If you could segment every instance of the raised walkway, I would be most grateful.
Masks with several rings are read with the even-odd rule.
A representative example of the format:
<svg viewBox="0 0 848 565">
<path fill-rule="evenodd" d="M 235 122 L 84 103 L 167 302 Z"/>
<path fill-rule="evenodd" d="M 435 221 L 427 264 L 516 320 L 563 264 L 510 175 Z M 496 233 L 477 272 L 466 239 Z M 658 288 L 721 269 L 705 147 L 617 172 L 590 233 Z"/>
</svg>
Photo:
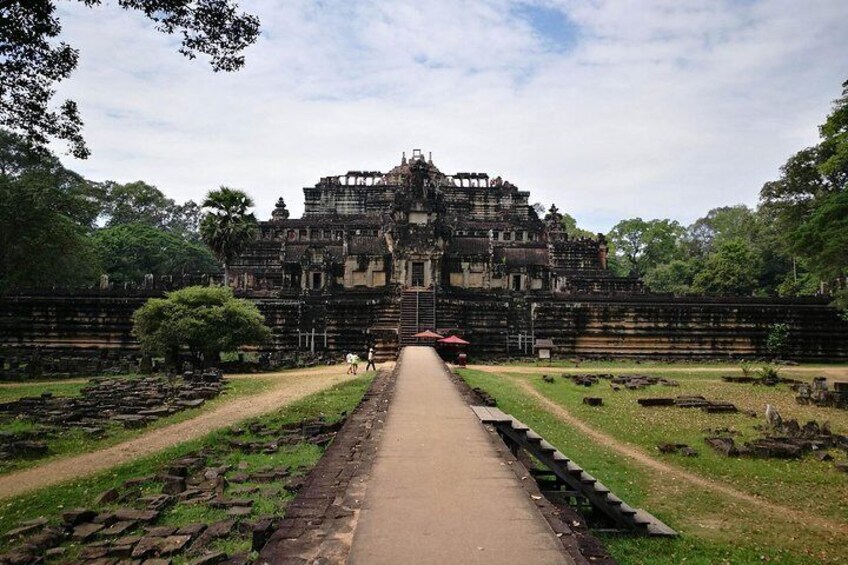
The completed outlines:
<svg viewBox="0 0 848 565">
<path fill-rule="evenodd" d="M 430 347 L 406 347 L 403 351 L 395 390 L 354 536 L 349 562 L 354 565 L 407 564 L 569 564 L 573 561 L 565 554 L 558 539 L 512 471 L 506 467 L 488 435 L 446 374 L 436 353 Z"/>
</svg>

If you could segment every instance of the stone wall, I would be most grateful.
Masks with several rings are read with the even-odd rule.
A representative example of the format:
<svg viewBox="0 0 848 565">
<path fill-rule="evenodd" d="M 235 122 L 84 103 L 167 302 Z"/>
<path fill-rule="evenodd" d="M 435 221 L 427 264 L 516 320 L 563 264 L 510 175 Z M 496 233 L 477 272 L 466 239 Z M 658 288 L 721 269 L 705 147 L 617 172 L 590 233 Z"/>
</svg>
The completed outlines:
<svg viewBox="0 0 848 565">
<path fill-rule="evenodd" d="M 750 358 L 766 355 L 765 342 L 771 323 L 786 323 L 790 328 L 789 359 L 848 361 L 848 326 L 822 298 L 801 300 L 677 298 L 649 295 L 618 296 L 529 294 L 469 291 L 437 294 L 437 329 L 458 333 L 472 342 L 470 353 L 479 358 L 532 355 L 532 338 L 552 338 L 557 357 Z M 131 313 L 155 293 L 81 293 L 15 296 L 0 299 L 0 376 L 26 375 L 26 371 L 15 369 L 26 365 L 36 349 L 43 374 L 87 374 L 136 369 L 140 357 L 137 343 L 131 333 Z M 254 298 L 273 331 L 272 343 L 262 349 L 280 356 L 314 353 L 340 358 L 348 351 L 363 353 L 369 344 L 376 343 L 379 355 L 384 359 L 397 352 L 397 331 L 400 320 L 400 294 L 392 291 L 362 290 L 337 295 L 315 294 Z"/>
</svg>

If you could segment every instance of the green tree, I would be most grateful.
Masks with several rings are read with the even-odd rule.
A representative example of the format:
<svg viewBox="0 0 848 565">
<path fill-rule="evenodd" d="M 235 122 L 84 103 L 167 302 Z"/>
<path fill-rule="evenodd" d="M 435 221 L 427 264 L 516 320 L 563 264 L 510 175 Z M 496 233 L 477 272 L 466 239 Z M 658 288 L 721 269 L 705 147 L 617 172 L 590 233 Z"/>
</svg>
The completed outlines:
<svg viewBox="0 0 848 565">
<path fill-rule="evenodd" d="M 756 217 L 754 211 L 743 204 L 716 208 L 711 210 L 703 217 L 697 220 L 686 229 L 685 242 L 690 254 L 697 257 L 706 257 L 718 245 L 724 241 L 736 238 L 749 239 L 755 230 Z"/>
<path fill-rule="evenodd" d="M 563 212 L 561 222 L 565 233 L 571 238 L 596 238 L 597 234 L 585 229 L 579 227 L 575 218 L 568 214 Z"/>
<path fill-rule="evenodd" d="M 760 267 L 757 255 L 747 242 L 741 239 L 735 238 L 723 242 L 705 261 L 703 267 L 694 278 L 692 284 L 692 290 L 699 293 L 717 295 L 741 295 L 752 294 L 757 288 L 758 276 Z"/>
<path fill-rule="evenodd" d="M 815 208 L 794 231 L 795 237 L 791 243 L 791 249 L 797 253 L 806 255 L 809 267 L 825 279 L 830 280 L 844 278 L 848 271 L 848 191 L 840 191 L 820 199 Z"/>
<path fill-rule="evenodd" d="M 208 211 L 201 221 L 200 231 L 202 240 L 212 251 L 221 262 L 224 270 L 224 285 L 228 287 L 229 281 L 228 268 L 234 258 L 240 254 L 254 238 L 257 230 L 257 222 L 253 213 L 248 213 L 248 209 L 253 206 L 253 201 L 243 192 L 222 186 L 219 190 L 210 192 L 202 204 Z"/>
<path fill-rule="evenodd" d="M 221 352 L 234 351 L 245 345 L 258 345 L 268 340 L 271 335 L 262 315 L 254 304 L 246 300 L 234 298 L 232 290 L 225 287 L 205 287 L 195 286 L 167 293 L 166 297 L 151 299 L 133 314 L 134 332 L 144 351 L 154 355 L 164 355 L 169 365 L 173 366 L 181 349 L 186 348 L 198 364 L 212 366 L 218 363 Z"/>
<path fill-rule="evenodd" d="M 177 277 L 193 273 L 209 273 L 217 271 L 218 267 L 215 259 L 207 248 L 150 225 L 136 223 L 118 225 L 101 229 L 95 232 L 93 239 L 97 249 L 102 270 L 109 275 L 110 279 L 117 283 L 138 282 L 148 273 L 158 276 L 169 275 Z"/>
<path fill-rule="evenodd" d="M 766 183 L 761 191 L 761 212 L 769 219 L 779 234 L 778 239 L 782 247 L 795 259 L 791 285 L 785 284 L 782 288 L 798 286 L 797 266 L 799 261 L 816 277 L 836 291 L 839 304 L 848 274 L 848 258 L 845 251 L 846 207 L 848 187 L 848 80 L 843 85 L 842 96 L 834 102 L 834 108 L 820 128 L 821 140 L 816 146 L 805 149 L 792 156 L 781 169 L 781 176 L 778 180 Z"/>
<path fill-rule="evenodd" d="M 104 215 L 107 226 L 113 226 L 139 223 L 162 229 L 189 240 L 199 241 L 199 226 L 201 215 L 200 206 L 190 200 L 180 205 L 168 197 L 156 187 L 141 181 L 122 184 L 110 181 L 102 184 L 104 194 Z"/>
<path fill-rule="evenodd" d="M 78 64 L 78 51 L 65 43 L 54 41 L 61 31 L 61 24 L 55 13 L 56 0 L 10 0 L 0 3 L 0 124 L 24 135 L 30 146 L 44 150 L 49 139 L 56 138 L 68 142 L 71 153 L 78 158 L 86 158 L 89 153 L 81 132 L 82 122 L 75 101 L 67 100 L 54 109 L 49 106 L 55 91 L 54 85 L 70 76 Z M 180 53 L 192 59 L 199 54 L 208 56 L 215 71 L 235 71 L 244 65 L 243 50 L 258 39 L 260 21 L 254 16 L 238 12 L 236 4 L 230 0 L 118 0 L 117 4 L 125 9 L 140 12 L 153 21 L 158 32 L 181 35 Z M 89 7 L 98 6 L 102 0 L 76 0 Z"/>
<path fill-rule="evenodd" d="M 97 187 L 77 174 L 63 167 L 55 156 L 33 153 L 19 136 L 0 130 L 0 292 L 26 287 L 76 286 L 92 283 L 96 278 L 98 270 L 95 252 L 89 236 L 100 213 L 101 195 Z"/>
<path fill-rule="evenodd" d="M 670 293 L 676 295 L 685 295 L 690 293 L 693 280 L 698 270 L 698 266 L 695 260 L 687 260 L 675 259 L 668 263 L 664 263 L 656 266 L 647 273 L 644 278 L 644 282 L 652 292 L 665 293 Z"/>
<path fill-rule="evenodd" d="M 638 218 L 619 221 L 608 236 L 614 247 L 616 253 L 624 262 L 632 276 L 644 276 L 648 271 L 661 264 L 669 262 L 681 256 L 679 243 L 685 231 L 678 222 L 666 219 L 657 219 L 646 221 Z"/>
</svg>

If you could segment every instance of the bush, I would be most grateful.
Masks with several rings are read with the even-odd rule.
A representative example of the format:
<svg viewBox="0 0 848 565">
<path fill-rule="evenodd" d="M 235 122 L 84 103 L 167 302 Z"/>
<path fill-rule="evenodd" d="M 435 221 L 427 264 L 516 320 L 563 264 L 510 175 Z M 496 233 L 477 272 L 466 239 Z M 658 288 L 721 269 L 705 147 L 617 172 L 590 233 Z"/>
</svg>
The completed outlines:
<svg viewBox="0 0 848 565">
<path fill-rule="evenodd" d="M 171 292 L 162 299 L 151 299 L 133 314 L 134 333 L 138 338 L 144 351 L 153 355 L 164 355 L 169 366 L 174 366 L 180 349 L 187 348 L 196 362 L 209 366 L 218 365 L 221 351 L 232 351 L 243 345 L 257 345 L 269 340 L 271 333 L 257 307 L 249 301 L 234 298 L 231 288 L 194 286 Z"/>
<path fill-rule="evenodd" d="M 774 323 L 769 328 L 766 343 L 766 348 L 769 354 L 775 358 L 779 358 L 784 355 L 788 350 L 790 330 L 787 324 L 781 323 Z"/>
</svg>

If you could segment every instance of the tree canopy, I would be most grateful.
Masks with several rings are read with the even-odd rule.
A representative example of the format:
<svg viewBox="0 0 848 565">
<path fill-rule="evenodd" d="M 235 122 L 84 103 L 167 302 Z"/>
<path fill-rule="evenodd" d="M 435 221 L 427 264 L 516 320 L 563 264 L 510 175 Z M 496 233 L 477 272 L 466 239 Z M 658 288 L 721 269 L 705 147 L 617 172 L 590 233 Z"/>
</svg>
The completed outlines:
<svg viewBox="0 0 848 565">
<path fill-rule="evenodd" d="M 156 187 L 140 181 L 123 184 L 109 181 L 101 185 L 105 195 L 103 214 L 108 227 L 127 224 L 143 224 L 164 230 L 193 241 L 199 241 L 199 226 L 201 218 L 201 207 L 191 200 L 179 205 Z"/>
<path fill-rule="evenodd" d="M 55 42 L 61 31 L 61 23 L 56 14 L 56 0 L 6 0 L 0 2 L 0 62 L 0 125 L 23 135 L 31 147 L 44 149 L 51 138 L 67 141 L 71 155 L 83 159 L 90 155 L 82 133 L 82 121 L 75 101 L 65 100 L 56 107 L 51 105 L 57 83 L 68 78 L 77 66 L 79 55 L 78 51 L 64 42 Z M 214 71 L 235 71 L 244 65 L 243 50 L 257 40 L 260 21 L 254 16 L 239 12 L 236 3 L 230 0 L 117 0 L 117 4 L 123 8 L 141 13 L 154 23 L 156 29 L 165 34 L 181 36 L 180 53 L 192 59 L 200 55 L 208 56 Z M 88 7 L 98 6 L 102 0 L 76 0 Z"/>
<path fill-rule="evenodd" d="M 845 250 L 848 243 L 846 216 L 848 212 L 848 96 L 848 80 L 843 85 L 842 96 L 834 102 L 833 110 L 820 127 L 820 142 L 815 146 L 803 149 L 791 157 L 781 169 L 781 176 L 777 180 L 766 183 L 761 190 L 761 210 L 770 217 L 779 234 L 776 240 L 787 253 L 799 258 L 807 269 L 840 296 L 842 302 L 848 301 L 846 282 L 848 275 L 848 254 Z"/>
<path fill-rule="evenodd" d="M 202 239 L 223 264 L 225 287 L 228 283 L 228 267 L 234 258 L 238 256 L 253 239 L 257 230 L 257 222 L 253 213 L 249 213 L 248 209 L 253 206 L 253 200 L 241 191 L 222 186 L 219 190 L 210 192 L 202 204 L 203 208 L 208 210 L 201 222 L 200 230 Z"/>
<path fill-rule="evenodd" d="M 150 299 L 133 314 L 134 331 L 144 351 L 154 355 L 164 355 L 172 364 L 181 348 L 186 348 L 197 361 L 210 365 L 217 364 L 221 352 L 234 351 L 243 345 L 258 345 L 268 340 L 271 335 L 262 315 L 254 304 L 246 300 L 234 298 L 232 290 L 226 287 L 207 287 L 195 286 L 167 293 L 166 297 Z"/>
<path fill-rule="evenodd" d="M 669 262 L 677 257 L 679 253 L 678 242 L 684 231 L 682 227 L 676 221 L 664 219 L 657 219 L 646 221 L 641 218 L 621 220 L 611 231 L 608 236 L 616 251 L 624 261 L 624 265 L 632 276 L 643 276 L 650 270 L 663 263 Z"/>
<path fill-rule="evenodd" d="M 32 151 L 19 135 L 0 129 L 0 293 L 28 287 L 70 287 L 91 286 L 104 272 L 115 283 L 140 283 L 146 274 L 179 276 L 186 273 L 218 272 L 218 266 L 213 256 L 199 241 L 200 207 L 191 200 L 179 205 L 154 187 L 140 181 L 122 185 L 114 182 L 94 183 L 67 169 L 52 154 Z"/>
<path fill-rule="evenodd" d="M 211 273 L 218 270 L 217 262 L 207 248 L 161 229 L 141 223 L 131 223 L 118 225 L 98 230 L 93 234 L 93 241 L 97 250 L 100 268 L 116 283 L 138 283 L 147 274 L 158 276 L 167 275 L 177 277 L 187 274 L 204 273 Z"/>
<path fill-rule="evenodd" d="M 97 187 L 79 175 L 63 167 L 55 156 L 36 154 L 29 151 L 20 136 L 0 130 L 0 292 L 25 287 L 79 286 L 91 281 L 97 274 L 98 269 L 95 250 L 90 237 L 100 210 L 100 194 Z"/>
</svg>

